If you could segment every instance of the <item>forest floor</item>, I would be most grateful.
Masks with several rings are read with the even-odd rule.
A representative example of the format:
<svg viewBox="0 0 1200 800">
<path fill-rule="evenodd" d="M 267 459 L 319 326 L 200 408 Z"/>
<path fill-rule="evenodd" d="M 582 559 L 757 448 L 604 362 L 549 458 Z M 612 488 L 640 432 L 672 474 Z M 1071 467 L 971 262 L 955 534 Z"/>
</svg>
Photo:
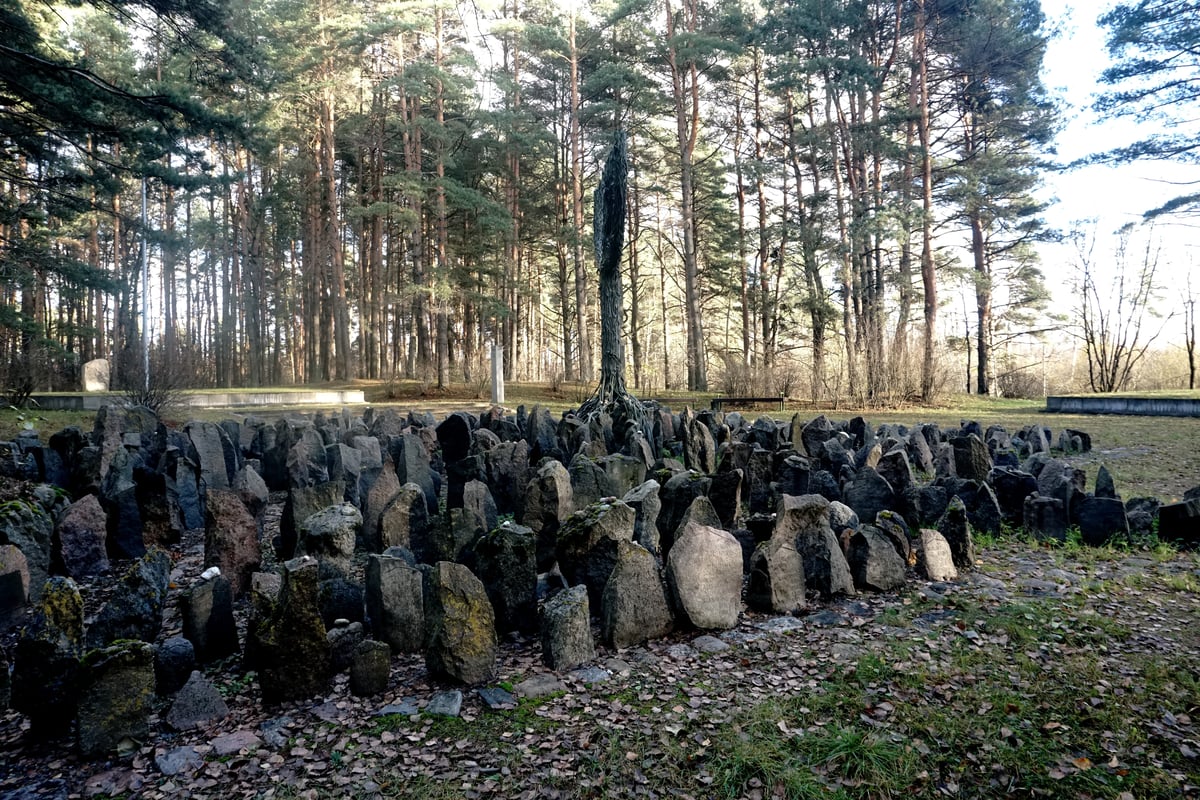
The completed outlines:
<svg viewBox="0 0 1200 800">
<path fill-rule="evenodd" d="M 533 677 L 561 681 L 546 696 L 521 698 L 515 707 L 492 712 L 474 691 L 466 690 L 460 718 L 438 717 L 424 711 L 433 695 L 450 687 L 431 685 L 420 656 L 395 657 L 389 691 L 373 699 L 350 696 L 342 674 L 325 697 L 263 709 L 254 677 L 233 658 L 206 668 L 233 710 L 228 718 L 204 730 L 173 734 L 154 719 L 155 736 L 109 761 L 81 762 L 68 742 L 34 743 L 20 714 L 0 714 L 0 797 L 291 798 L 864 798 L 1024 797 L 1129 798 L 1200 797 L 1200 557 L 1163 550 L 1136 552 L 1071 546 L 1048 549 L 1020 540 L 986 541 L 979 550 L 977 569 L 953 583 L 910 582 L 901 593 L 816 602 L 795 618 L 745 614 L 737 628 L 711 636 L 681 634 L 624 652 L 601 652 L 595 671 L 555 676 L 542 667 L 537 641 L 509 637 L 503 645 L 495 687 L 512 688 Z M 200 566 L 200 549 L 193 545 L 177 562 L 175 582 L 185 586 Z M 171 608 L 163 635 L 178 633 L 178 617 Z"/>
</svg>

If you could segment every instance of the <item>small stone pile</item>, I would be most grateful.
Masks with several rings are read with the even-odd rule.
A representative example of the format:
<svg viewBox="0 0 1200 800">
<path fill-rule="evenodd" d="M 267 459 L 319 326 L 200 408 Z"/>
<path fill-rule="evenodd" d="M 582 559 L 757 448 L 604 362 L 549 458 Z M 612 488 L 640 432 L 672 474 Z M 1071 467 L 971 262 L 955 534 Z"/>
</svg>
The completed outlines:
<svg viewBox="0 0 1200 800">
<path fill-rule="evenodd" d="M 336 672 L 349 671 L 351 691 L 369 696 L 387 689 L 392 653 L 423 653 L 430 675 L 453 684 L 486 684 L 495 674 L 499 638 L 511 632 L 540 636 L 543 659 L 554 670 L 570 670 L 596 659 L 596 641 L 618 650 L 682 629 L 719 630 L 735 627 L 744 607 L 772 613 L 802 613 L 817 598 L 897 590 L 913 573 L 931 581 L 951 580 L 975 563 L 973 533 L 1022 527 L 1036 537 L 1062 539 L 1076 525 L 1085 543 L 1100 544 L 1150 533 L 1194 545 L 1200 528 L 1200 487 L 1170 506 L 1148 497 L 1122 501 L 1103 467 L 1089 493 L 1084 474 L 1051 452 L 1051 431 L 1036 425 L 1013 432 L 968 421 L 952 431 L 933 425 L 871 427 L 865 420 L 745 418 L 737 414 L 652 407 L 644 420 L 618 424 L 605 415 L 554 418 L 545 407 L 434 417 L 391 410 L 266 421 L 193 422 L 171 431 L 146 409 L 104 408 L 90 434 L 68 427 L 43 444 L 32 434 L 0 447 L 0 474 L 37 483 L 32 500 L 0 505 L 0 613 L 32 612 L 11 655 L 11 703 L 40 735 L 61 735 L 74 725 L 81 753 L 101 756 L 145 734 L 156 701 L 171 698 L 164 723 L 179 731 L 201 726 L 229 712 L 198 666 L 239 654 L 256 675 L 264 704 L 322 695 Z M 183 637 L 162 636 L 172 563 L 164 548 L 202 531 L 206 573 L 177 592 Z M 76 581 L 109 570 L 114 562 L 127 565 L 110 599 L 86 625 Z M 1067 429 L 1057 442 L 1067 452 L 1091 448 L 1088 434 Z M 246 609 L 250 621 L 239 637 L 237 609 Z"/>
</svg>

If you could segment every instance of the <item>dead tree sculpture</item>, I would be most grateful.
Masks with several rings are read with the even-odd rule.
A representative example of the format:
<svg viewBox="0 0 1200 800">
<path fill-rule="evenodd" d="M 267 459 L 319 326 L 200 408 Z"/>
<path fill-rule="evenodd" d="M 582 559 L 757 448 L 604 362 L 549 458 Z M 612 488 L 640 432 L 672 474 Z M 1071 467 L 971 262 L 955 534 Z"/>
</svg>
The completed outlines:
<svg viewBox="0 0 1200 800">
<path fill-rule="evenodd" d="M 576 416 L 589 421 L 605 411 L 614 420 L 614 428 L 623 421 L 635 423 L 639 429 L 643 427 L 646 417 L 645 409 L 640 401 L 629 393 L 626 386 L 624 348 L 621 336 L 623 301 L 621 265 L 626 216 L 626 199 L 628 164 L 625 132 L 618 131 L 611 151 L 607 159 L 601 181 L 594 193 L 594 241 L 599 280 L 601 331 L 601 373 L 599 385 L 592 397 L 580 406 Z"/>
</svg>

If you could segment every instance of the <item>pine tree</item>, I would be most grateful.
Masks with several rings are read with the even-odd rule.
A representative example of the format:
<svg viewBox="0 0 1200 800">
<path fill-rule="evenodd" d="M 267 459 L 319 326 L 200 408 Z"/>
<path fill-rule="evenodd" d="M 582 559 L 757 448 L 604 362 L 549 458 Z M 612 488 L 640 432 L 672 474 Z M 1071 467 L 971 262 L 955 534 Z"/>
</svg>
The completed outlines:
<svg viewBox="0 0 1200 800">
<path fill-rule="evenodd" d="M 1138 0 L 1118 3 L 1099 18 L 1100 25 L 1108 29 L 1108 50 L 1115 63 L 1103 72 L 1102 81 L 1112 87 L 1095 104 L 1100 113 L 1145 120 L 1152 119 L 1162 124 L 1159 131 L 1136 142 L 1101 156 L 1105 160 L 1128 161 L 1141 159 L 1195 163 L 1200 157 L 1200 129 L 1196 112 L 1200 102 L 1200 6 L 1181 0 Z M 1149 212 L 1150 216 L 1166 213 L 1195 214 L 1200 208 L 1200 192 L 1188 191 Z"/>
<path fill-rule="evenodd" d="M 977 317 L 976 392 L 983 395 L 993 392 L 994 375 L 992 359 L 996 322 L 993 305 L 1006 277 L 1013 277 L 1013 291 L 1022 292 L 1021 282 L 1030 298 L 1039 296 L 1040 273 L 1027 263 L 1032 256 L 1028 245 L 1047 234 L 1040 216 L 1042 205 L 1032 196 L 1042 164 L 1040 152 L 1053 134 L 1053 109 L 1045 98 L 1039 75 L 1046 42 L 1038 0 L 981 0 L 968 4 L 950 1 L 941 7 L 937 44 L 950 58 L 944 85 L 959 130 L 957 163 L 951 168 L 945 193 L 969 231 Z"/>
</svg>

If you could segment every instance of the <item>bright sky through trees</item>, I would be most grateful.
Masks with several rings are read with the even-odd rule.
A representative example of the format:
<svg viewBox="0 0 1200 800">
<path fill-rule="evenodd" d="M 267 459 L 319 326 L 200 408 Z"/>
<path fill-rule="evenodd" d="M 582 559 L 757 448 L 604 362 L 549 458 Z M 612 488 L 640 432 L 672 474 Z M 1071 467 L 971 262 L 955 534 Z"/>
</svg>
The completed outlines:
<svg viewBox="0 0 1200 800">
<path fill-rule="evenodd" d="M 1095 22 L 1114 3 L 1091 0 L 1041 0 L 1048 22 L 1061 33 L 1050 42 L 1046 58 L 1045 84 L 1063 100 L 1063 128 L 1057 139 L 1058 162 L 1066 164 L 1144 137 L 1148 123 L 1125 118 L 1100 117 L 1092 108 L 1102 71 L 1110 64 L 1104 33 Z M 1137 162 L 1113 166 L 1097 164 L 1045 176 L 1045 193 L 1057 200 L 1045 213 L 1051 225 L 1065 232 L 1077 221 L 1096 219 L 1097 234 L 1104 236 L 1126 224 L 1139 222 L 1147 211 L 1184 192 L 1183 183 L 1200 181 L 1200 167 L 1177 163 Z M 1162 276 L 1166 285 L 1182 285 L 1182 276 L 1197 260 L 1197 246 L 1194 220 L 1163 218 L 1155 224 L 1155 235 L 1160 239 L 1166 268 Z M 1044 270 L 1056 294 L 1061 290 L 1054 285 L 1071 277 L 1062 265 L 1072 250 L 1068 245 L 1046 245 L 1043 250 Z"/>
</svg>

